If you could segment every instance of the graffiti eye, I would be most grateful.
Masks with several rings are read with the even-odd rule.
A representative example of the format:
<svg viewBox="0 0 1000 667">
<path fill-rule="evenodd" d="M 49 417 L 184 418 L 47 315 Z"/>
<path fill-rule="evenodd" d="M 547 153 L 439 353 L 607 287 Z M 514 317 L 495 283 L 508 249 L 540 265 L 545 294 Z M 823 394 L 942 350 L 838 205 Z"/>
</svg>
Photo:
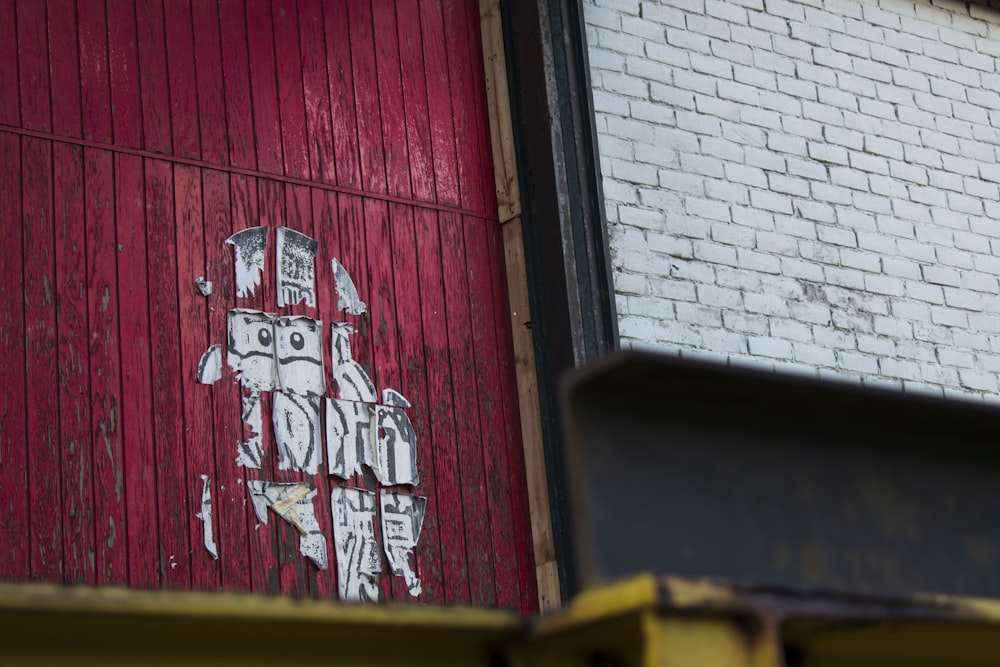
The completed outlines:
<svg viewBox="0 0 1000 667">
<path fill-rule="evenodd" d="M 261 345 L 265 347 L 270 347 L 272 342 L 272 337 L 271 332 L 269 328 L 261 328 L 258 333 L 258 340 Z"/>
<path fill-rule="evenodd" d="M 290 342 L 292 346 L 295 350 L 302 350 L 305 344 L 305 340 L 302 334 L 297 332 L 293 332 L 290 337 Z"/>
</svg>

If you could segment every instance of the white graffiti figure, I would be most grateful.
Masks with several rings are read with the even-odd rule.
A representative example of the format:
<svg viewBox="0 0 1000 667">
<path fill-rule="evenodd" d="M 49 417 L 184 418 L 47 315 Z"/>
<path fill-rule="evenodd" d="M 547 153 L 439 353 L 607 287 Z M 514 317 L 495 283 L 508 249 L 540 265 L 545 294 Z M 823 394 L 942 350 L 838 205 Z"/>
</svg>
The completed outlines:
<svg viewBox="0 0 1000 667">
<path fill-rule="evenodd" d="M 271 394 L 271 415 L 279 469 L 318 474 L 322 463 L 324 434 L 328 474 L 349 482 L 370 470 L 379 483 L 378 494 L 349 486 L 333 486 L 330 499 L 340 598 L 359 600 L 378 599 L 381 568 L 380 542 L 392 575 L 403 577 L 412 596 L 422 593 L 412 560 L 427 500 L 396 487 L 418 485 L 415 431 L 406 411 L 411 405 L 397 390 L 385 388 L 380 398 L 366 370 L 352 357 L 349 337 L 355 332 L 348 322 L 338 321 L 331 324 L 332 379 L 335 392 L 328 393 L 323 361 L 323 322 L 304 316 L 281 316 L 243 307 L 228 311 L 226 361 L 243 390 L 241 418 L 250 437 L 236 444 L 235 465 L 260 471 L 265 454 L 262 394 Z M 265 480 L 248 480 L 247 485 L 258 519 L 265 525 L 269 509 L 300 531 L 300 552 L 321 569 L 328 568 L 327 542 L 312 505 L 317 492 L 307 483 L 281 484 Z M 314 261 L 318 242 L 301 233 L 280 226 L 276 229 L 278 306 L 316 305 Z M 234 247 L 237 298 L 252 298 L 264 272 L 268 227 L 254 227 L 237 232 L 225 242 Z M 358 316 L 367 311 L 353 281 L 341 262 L 331 259 L 339 311 Z M 216 343 L 204 353 L 198 367 L 198 382 L 211 385 L 222 377 L 222 347 Z M 211 518 L 210 507 L 198 516 Z"/>
</svg>

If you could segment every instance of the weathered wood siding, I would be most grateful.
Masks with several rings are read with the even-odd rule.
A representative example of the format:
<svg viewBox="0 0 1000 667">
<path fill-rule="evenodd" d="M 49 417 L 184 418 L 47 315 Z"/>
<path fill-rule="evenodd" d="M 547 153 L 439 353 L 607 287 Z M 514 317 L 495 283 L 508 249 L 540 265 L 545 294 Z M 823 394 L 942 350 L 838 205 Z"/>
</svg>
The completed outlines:
<svg viewBox="0 0 1000 667">
<path fill-rule="evenodd" d="M 0 505 L 7 518 L 0 528 L 0 579 L 238 591 L 328 597 L 337 595 L 328 490 L 336 478 L 277 470 L 268 417 L 264 419 L 267 461 L 260 471 L 235 466 L 235 443 L 244 438 L 240 389 L 229 373 L 211 387 L 196 382 L 198 360 L 210 343 L 226 343 L 226 312 L 235 306 L 338 320 L 331 257 L 349 269 L 370 312 L 355 318 L 352 350 L 378 387 L 398 388 L 411 402 L 422 482 L 413 491 L 428 498 L 428 511 L 415 554 L 426 601 L 535 609 L 537 605 L 513 373 L 501 230 L 498 224 L 476 2 L 449 1 L 133 0 L 6 0 L 0 4 L 0 252 L 0 359 L 7 374 L 0 386 Z M 256 297 L 236 299 L 232 247 L 223 243 L 234 231 L 258 225 L 293 228 L 317 239 L 317 307 L 277 308 L 272 245 Z M 318 489 L 317 517 L 326 534 L 332 567 L 322 572 L 298 553 L 298 533 L 281 520 L 258 526 L 244 483 L 252 479 L 308 481 Z M 202 474 L 210 476 L 218 561 L 202 545 Z M 381 578 L 385 599 L 409 599 L 401 578 Z M 198 275 L 215 283 L 207 298 L 194 287 Z M 325 369 L 332 368 L 326 333 Z"/>
</svg>

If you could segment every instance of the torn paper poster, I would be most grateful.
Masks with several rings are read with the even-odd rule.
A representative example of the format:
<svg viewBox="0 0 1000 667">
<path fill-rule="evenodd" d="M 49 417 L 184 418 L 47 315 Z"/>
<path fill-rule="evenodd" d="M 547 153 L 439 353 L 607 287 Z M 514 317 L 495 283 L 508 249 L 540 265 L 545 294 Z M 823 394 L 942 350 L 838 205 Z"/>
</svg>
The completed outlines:
<svg viewBox="0 0 1000 667">
<path fill-rule="evenodd" d="M 203 354 L 199 362 L 197 370 L 197 378 L 199 383 L 212 385 L 221 378 L 222 357 L 220 344 L 214 344 L 207 349 Z"/>
<path fill-rule="evenodd" d="M 308 236 L 285 227 L 277 227 L 277 286 L 279 307 L 295 305 L 303 301 L 310 307 L 316 307 L 315 297 L 314 262 L 317 251 L 317 242 Z"/>
<path fill-rule="evenodd" d="M 260 283 L 260 277 L 264 267 L 268 228 L 261 226 L 241 230 L 227 239 L 226 243 L 235 246 L 235 270 L 237 290 L 237 297 L 242 298 L 253 295 L 256 288 Z"/>
<path fill-rule="evenodd" d="M 306 394 L 325 395 L 326 389 L 323 368 L 322 339 L 322 322 L 301 316 L 277 317 L 274 329 L 276 368 L 279 388 L 283 391 L 302 395 Z"/>
<path fill-rule="evenodd" d="M 201 504 L 201 510 L 196 516 L 203 521 L 203 537 L 204 545 L 206 549 L 215 560 L 219 559 L 217 546 L 214 541 L 212 519 L 211 492 L 210 479 L 208 475 L 203 474 L 199 476 L 203 482 L 203 486 Z"/>
<path fill-rule="evenodd" d="M 410 402 L 397 391 L 390 388 L 384 388 L 382 394 L 382 403 L 385 405 L 406 408 L 410 408 L 411 406 Z"/>
<path fill-rule="evenodd" d="M 333 512 L 334 542 L 336 551 L 338 580 L 340 599 L 347 600 L 377 601 L 379 596 L 378 576 L 381 571 L 381 561 L 375 534 L 376 498 L 374 493 L 360 489 L 344 487 L 336 487 L 331 490 L 331 500 Z"/>
<path fill-rule="evenodd" d="M 335 322 L 332 325 L 332 347 L 333 373 L 337 386 L 339 398 L 349 400 L 372 403 L 377 402 L 377 391 L 365 369 L 352 358 L 349 337 L 355 331 L 349 323 Z"/>
<path fill-rule="evenodd" d="M 360 300 L 356 287 L 350 275 L 337 259 L 333 257 L 332 262 L 332 266 L 335 282 L 335 286 L 338 296 L 337 309 L 353 315 L 360 315 L 366 312 L 366 304 Z"/>
<path fill-rule="evenodd" d="M 277 444 L 280 470 L 299 470 L 315 475 L 321 462 L 320 396 L 313 394 L 300 395 L 276 391 L 273 395 L 272 412 L 275 440 Z"/>
<path fill-rule="evenodd" d="M 244 309 L 233 309 L 228 312 L 228 365 L 237 373 L 241 383 L 252 391 L 272 391 L 278 387 L 275 365 L 274 326 L 274 316 L 260 311 Z"/>
<path fill-rule="evenodd" d="M 376 407 L 377 439 L 377 449 L 376 464 L 373 468 L 377 477 L 382 484 L 389 485 L 409 484 L 414 485 L 419 483 L 416 459 L 416 434 L 409 416 L 400 407 L 379 405 Z"/>
<path fill-rule="evenodd" d="M 213 291 L 213 283 L 205 279 L 204 276 L 198 276 L 194 281 L 197 288 L 201 295 L 206 297 L 211 295 Z"/>
<path fill-rule="evenodd" d="M 316 519 L 312 500 L 316 495 L 316 491 L 303 483 L 277 483 L 255 480 L 247 480 L 247 486 L 256 515 L 262 524 L 268 524 L 268 508 L 294 527 L 300 534 L 299 547 L 300 553 L 311 560 L 319 569 L 325 570 L 328 566 L 327 543 Z"/>
<path fill-rule="evenodd" d="M 380 499 L 384 548 L 392 574 L 404 577 L 410 596 L 419 596 L 422 591 L 421 581 L 416 575 L 413 559 L 413 552 L 419 538 L 425 513 L 427 498 L 399 492 L 382 492 Z"/>
<path fill-rule="evenodd" d="M 262 441 L 262 412 L 259 392 L 252 392 L 242 398 L 242 420 L 250 433 L 249 438 L 237 444 L 237 450 L 236 465 L 248 468 L 260 469 L 263 456 Z"/>
<path fill-rule="evenodd" d="M 328 398 L 326 402 L 326 436 L 329 473 L 347 480 L 351 475 L 363 473 L 361 464 L 374 467 L 374 452 L 371 436 L 373 423 L 375 419 L 375 404 Z"/>
</svg>

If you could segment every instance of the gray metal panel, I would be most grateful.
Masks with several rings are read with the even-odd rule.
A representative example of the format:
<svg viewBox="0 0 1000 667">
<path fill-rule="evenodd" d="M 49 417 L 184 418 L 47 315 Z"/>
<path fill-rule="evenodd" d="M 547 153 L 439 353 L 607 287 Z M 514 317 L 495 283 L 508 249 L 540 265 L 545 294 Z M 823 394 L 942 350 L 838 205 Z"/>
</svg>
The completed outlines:
<svg viewBox="0 0 1000 667">
<path fill-rule="evenodd" d="M 1000 597 L 1000 408 L 966 401 L 939 399 L 628 351 L 575 375 L 566 385 L 567 458 L 580 580 L 584 586 L 641 571 L 797 588 L 894 595 L 927 592 Z"/>
</svg>

